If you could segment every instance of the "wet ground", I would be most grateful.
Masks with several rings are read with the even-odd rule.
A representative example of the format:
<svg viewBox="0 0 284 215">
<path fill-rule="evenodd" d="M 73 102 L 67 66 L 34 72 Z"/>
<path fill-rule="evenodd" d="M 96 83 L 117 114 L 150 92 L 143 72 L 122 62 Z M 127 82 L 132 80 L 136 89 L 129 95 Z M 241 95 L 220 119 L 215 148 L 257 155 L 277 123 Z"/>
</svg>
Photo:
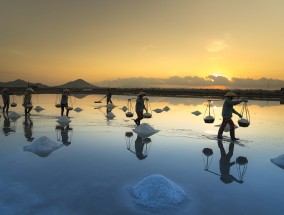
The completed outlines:
<svg viewBox="0 0 284 215">
<path fill-rule="evenodd" d="M 0 118 L 0 151 L 0 215 L 29 214 L 49 215 L 54 214 L 72 215 L 95 214 L 195 214 L 199 215 L 216 214 L 237 214 L 283 214 L 284 171 L 269 160 L 284 153 L 283 140 L 284 119 L 283 114 L 284 106 L 275 101 L 248 101 L 251 125 L 247 128 L 236 128 L 236 136 L 242 140 L 231 143 L 228 133 L 224 132 L 224 140 L 218 142 L 216 136 L 221 119 L 222 101 L 213 101 L 213 108 L 210 113 L 216 118 L 214 124 L 205 124 L 203 118 L 209 114 L 205 112 L 204 99 L 196 99 L 149 97 L 151 109 L 170 107 L 170 111 L 159 113 L 152 112 L 153 118 L 142 120 L 160 131 L 145 141 L 139 142 L 136 134 L 131 132 L 135 127 L 134 120 L 126 117 L 121 108 L 127 105 L 128 96 L 116 96 L 112 102 L 118 106 L 111 111 L 116 117 L 112 119 L 106 119 L 107 110 L 104 103 L 93 103 L 101 99 L 101 95 L 91 95 L 81 98 L 72 97 L 71 106 L 83 108 L 81 112 L 70 111 L 71 123 L 67 126 L 59 126 L 56 121 L 61 113 L 55 106 L 55 95 L 33 95 L 33 105 L 45 108 L 40 112 L 32 111 L 30 117 L 24 118 L 21 97 L 15 97 L 18 107 L 9 109 L 18 113 L 22 116 L 15 120 Z M 188 201 L 173 211 L 150 210 L 137 206 L 129 193 L 129 188 L 151 174 L 161 174 L 177 184 L 187 193 Z M 31 144 L 33 140 L 45 136 L 63 145 L 44 157 L 31 152 L 23 151 L 23 147 Z M 199 117 L 190 113 L 197 110 L 203 113 Z M 240 112 L 243 105 L 238 105 L 235 109 Z M 207 152 L 204 148 L 212 149 L 213 154 Z M 238 159 L 240 156 L 246 158 L 248 162 Z M 237 123 L 238 118 L 234 116 L 233 121 Z"/>
</svg>

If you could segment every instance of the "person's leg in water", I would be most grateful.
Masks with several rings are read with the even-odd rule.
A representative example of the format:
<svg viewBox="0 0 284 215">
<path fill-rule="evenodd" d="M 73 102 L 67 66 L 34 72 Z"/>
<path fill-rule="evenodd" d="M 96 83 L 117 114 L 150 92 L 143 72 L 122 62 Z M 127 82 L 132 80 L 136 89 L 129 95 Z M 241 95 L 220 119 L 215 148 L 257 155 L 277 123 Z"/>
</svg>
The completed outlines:
<svg viewBox="0 0 284 215">
<path fill-rule="evenodd" d="M 231 140 L 236 141 L 234 140 L 239 140 L 239 138 L 236 138 L 235 135 L 235 126 L 233 121 L 232 120 L 231 118 L 228 122 L 230 126 L 230 134 Z"/>
<path fill-rule="evenodd" d="M 219 139 L 223 139 L 222 135 L 225 128 L 228 122 L 228 119 L 224 118 L 223 119 L 222 123 L 218 131 L 218 135 L 217 138 Z"/>
<path fill-rule="evenodd" d="M 140 125 L 140 122 L 143 118 L 143 110 L 142 112 L 140 111 L 136 111 L 137 117 L 138 118 L 133 121 L 137 124 L 135 125 Z"/>
<path fill-rule="evenodd" d="M 64 109 L 65 105 L 63 104 L 61 104 L 61 115 L 62 117 L 64 113 Z"/>
</svg>

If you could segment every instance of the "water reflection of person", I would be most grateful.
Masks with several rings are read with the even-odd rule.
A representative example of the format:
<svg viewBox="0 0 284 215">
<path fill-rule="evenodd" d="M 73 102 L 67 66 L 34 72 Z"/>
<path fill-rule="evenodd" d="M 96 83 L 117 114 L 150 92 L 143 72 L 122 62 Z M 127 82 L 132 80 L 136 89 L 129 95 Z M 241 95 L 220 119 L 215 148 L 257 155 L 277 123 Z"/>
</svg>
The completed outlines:
<svg viewBox="0 0 284 215">
<path fill-rule="evenodd" d="M 27 141 L 31 142 L 35 139 L 31 136 L 33 136 L 32 131 L 33 126 L 33 122 L 30 117 L 31 116 L 25 116 L 25 120 L 23 124 L 24 126 L 24 134 L 27 140 Z"/>
<path fill-rule="evenodd" d="M 10 118 L 8 116 L 4 115 L 3 115 L 4 116 L 3 127 L 3 132 L 5 136 L 8 136 L 11 132 L 15 132 L 15 130 L 10 128 L 10 123 L 11 125 L 10 120 Z"/>
<path fill-rule="evenodd" d="M 221 140 L 218 140 L 218 146 L 220 150 L 221 157 L 219 163 L 220 167 L 220 171 L 221 177 L 220 175 L 220 180 L 226 184 L 231 183 L 234 181 L 238 182 L 239 183 L 243 183 L 243 181 L 239 180 L 232 175 L 230 174 L 230 170 L 231 166 L 235 165 L 235 162 L 230 162 L 231 159 L 233 155 L 234 148 L 234 144 L 232 141 L 229 145 L 229 149 L 228 153 L 226 153 L 222 142 Z"/>
<path fill-rule="evenodd" d="M 70 125 L 64 125 L 66 126 L 61 126 L 61 139 L 62 143 L 66 146 L 69 146 L 71 143 L 71 141 L 69 141 L 69 136 L 68 132 L 73 129 L 68 126 Z"/>
<path fill-rule="evenodd" d="M 142 160 L 146 158 L 147 157 L 143 154 L 143 150 L 145 143 L 144 143 L 142 138 L 137 135 L 137 137 L 135 141 L 135 151 L 136 157 L 140 160 Z"/>
</svg>

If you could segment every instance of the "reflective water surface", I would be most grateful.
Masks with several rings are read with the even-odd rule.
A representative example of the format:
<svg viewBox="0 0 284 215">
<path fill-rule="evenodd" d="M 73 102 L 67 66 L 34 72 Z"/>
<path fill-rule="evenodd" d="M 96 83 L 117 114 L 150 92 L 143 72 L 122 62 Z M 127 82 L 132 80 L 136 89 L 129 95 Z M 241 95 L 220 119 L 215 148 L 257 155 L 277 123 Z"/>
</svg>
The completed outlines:
<svg viewBox="0 0 284 215">
<path fill-rule="evenodd" d="M 154 117 L 141 121 L 160 131 L 147 139 L 141 139 L 131 130 L 135 128 L 134 120 L 126 117 L 121 108 L 127 105 L 128 96 L 114 96 L 113 101 L 117 107 L 111 111 L 116 117 L 112 119 L 106 119 L 107 110 L 104 104 L 93 103 L 101 99 L 102 95 L 89 95 L 78 98 L 72 97 L 72 106 L 83 108 L 81 112 L 71 111 L 69 115 L 72 122 L 68 125 L 60 125 L 56 122 L 61 110 L 55 107 L 56 95 L 33 95 L 33 106 L 40 106 L 45 109 L 37 112 L 33 109 L 31 117 L 23 117 L 22 97 L 17 97 L 18 107 L 9 109 L 22 115 L 17 119 L 0 118 L 0 214 L 37 214 L 41 215 L 60 214 L 69 215 L 84 214 L 164 214 L 168 211 L 153 211 L 136 206 L 128 190 L 144 178 L 152 174 L 160 174 L 170 179 L 183 188 L 190 200 L 176 210 L 167 213 L 184 214 L 283 214 L 284 170 L 273 164 L 270 160 L 284 153 L 283 137 L 284 119 L 283 115 L 284 107 L 277 102 L 248 101 L 251 120 L 249 128 L 236 128 L 236 136 L 242 140 L 231 144 L 228 133 L 224 132 L 224 140 L 217 142 L 216 136 L 221 119 L 222 101 L 213 101 L 213 110 L 215 118 L 214 124 L 205 124 L 203 120 L 206 108 L 204 104 L 205 99 L 149 97 L 152 110 L 168 106 L 171 110 L 160 113 L 151 112 Z M 35 139 L 45 136 L 61 144 L 59 148 L 47 154 L 37 154 L 27 151 L 22 147 L 30 145 Z M 201 115 L 195 116 L 191 112 L 200 110 Z M 235 109 L 240 112 L 242 105 L 238 105 Z M 233 121 L 237 124 L 238 117 L 234 116 Z"/>
</svg>

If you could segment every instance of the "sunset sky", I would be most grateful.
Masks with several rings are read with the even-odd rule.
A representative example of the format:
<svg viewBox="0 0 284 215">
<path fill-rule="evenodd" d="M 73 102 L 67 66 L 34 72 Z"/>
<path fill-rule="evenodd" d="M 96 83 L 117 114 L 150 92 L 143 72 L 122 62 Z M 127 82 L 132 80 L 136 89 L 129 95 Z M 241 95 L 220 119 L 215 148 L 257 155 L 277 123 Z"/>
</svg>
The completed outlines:
<svg viewBox="0 0 284 215">
<path fill-rule="evenodd" d="M 39 82 L 49 85 L 55 85 L 81 78 L 91 83 L 101 85 L 111 84 L 119 86 L 133 85 L 138 80 L 151 81 L 151 86 L 158 86 L 160 82 L 165 86 L 204 86 L 209 81 L 213 87 L 223 85 L 222 80 L 239 85 L 245 80 L 249 88 L 250 83 L 258 83 L 260 87 L 266 88 L 266 82 L 284 84 L 284 0 L 278 0 L 103 0 L 0 0 L 0 82 L 22 79 L 32 82 Z M 199 84 L 194 83 L 195 79 L 202 80 Z M 172 79 L 177 81 L 173 84 L 169 84 Z"/>
</svg>

